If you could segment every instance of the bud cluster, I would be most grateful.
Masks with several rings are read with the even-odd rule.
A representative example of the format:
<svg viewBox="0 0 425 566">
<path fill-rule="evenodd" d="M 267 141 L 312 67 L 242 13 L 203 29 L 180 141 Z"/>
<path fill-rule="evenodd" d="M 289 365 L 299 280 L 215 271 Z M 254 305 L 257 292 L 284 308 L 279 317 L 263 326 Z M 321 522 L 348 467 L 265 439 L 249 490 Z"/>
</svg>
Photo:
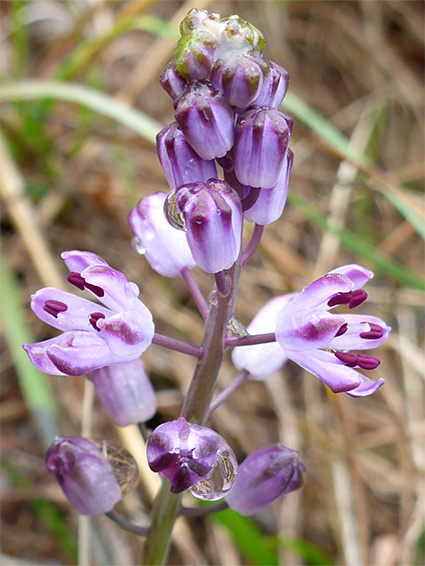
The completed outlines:
<svg viewBox="0 0 425 566">
<path fill-rule="evenodd" d="M 289 80 L 288 72 L 274 62 L 265 60 L 261 54 L 265 41 L 261 32 L 238 16 L 222 18 L 218 15 L 192 9 L 180 25 L 181 36 L 173 59 L 161 74 L 160 83 L 173 102 L 175 120 L 157 135 L 157 153 L 173 195 L 166 200 L 165 211 L 170 224 L 186 232 L 188 245 L 196 264 L 211 274 L 230 268 L 240 253 L 242 219 L 263 226 L 279 219 L 285 205 L 293 154 L 288 148 L 293 120 L 277 109 L 286 93 Z M 218 180 L 217 165 L 223 170 L 224 180 Z M 133 214 L 131 222 L 134 233 L 138 237 Z"/>
</svg>

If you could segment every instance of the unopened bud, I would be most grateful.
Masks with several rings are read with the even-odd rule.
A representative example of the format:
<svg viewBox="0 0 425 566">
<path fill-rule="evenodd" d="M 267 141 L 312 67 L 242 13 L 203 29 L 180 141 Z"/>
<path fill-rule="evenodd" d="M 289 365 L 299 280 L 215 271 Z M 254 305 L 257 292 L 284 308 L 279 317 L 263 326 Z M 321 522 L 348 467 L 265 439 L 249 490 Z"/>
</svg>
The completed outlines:
<svg viewBox="0 0 425 566">
<path fill-rule="evenodd" d="M 207 183 L 193 183 L 181 186 L 174 192 L 177 211 L 183 216 L 187 240 L 193 256 L 198 266 L 208 273 L 215 273 L 230 268 L 236 260 L 240 252 L 242 224 L 242 211 L 239 196 L 226 182 L 211 178 Z"/>
<path fill-rule="evenodd" d="M 234 150 L 235 175 L 241 184 L 264 189 L 268 189 L 275 186 L 283 169 L 286 165 L 287 151 L 293 123 L 292 119 L 280 112 L 271 108 L 260 108 L 256 107 L 239 116 L 236 127 L 236 134 Z"/>
<path fill-rule="evenodd" d="M 275 443 L 259 449 L 250 454 L 239 466 L 237 478 L 234 487 L 225 498 L 230 508 L 244 515 L 250 515 L 269 504 L 279 497 L 299 488 L 302 483 L 302 474 L 305 470 L 304 466 L 298 462 L 298 453 L 279 443 Z"/>
<path fill-rule="evenodd" d="M 201 158 L 188 143 L 185 137 L 175 122 L 160 131 L 156 137 L 157 149 L 157 153 L 169 185 L 172 190 L 183 184 L 200 181 L 206 181 L 217 176 L 215 163 L 212 159 L 207 161 Z"/>
<path fill-rule="evenodd" d="M 145 371 L 143 362 L 138 359 L 134 361 L 105 367 L 93 371 L 88 374 L 88 378 L 94 383 L 96 393 L 114 423 L 121 427 L 149 420 L 156 413 L 156 402 L 155 393 Z"/>
<path fill-rule="evenodd" d="M 187 141 L 201 158 L 205 160 L 211 160 L 218 157 L 223 157 L 233 145 L 234 139 L 234 122 L 232 108 L 222 93 L 215 89 L 208 83 L 197 82 L 190 85 L 183 96 L 177 102 L 175 113 L 176 122 L 183 133 Z"/>
</svg>

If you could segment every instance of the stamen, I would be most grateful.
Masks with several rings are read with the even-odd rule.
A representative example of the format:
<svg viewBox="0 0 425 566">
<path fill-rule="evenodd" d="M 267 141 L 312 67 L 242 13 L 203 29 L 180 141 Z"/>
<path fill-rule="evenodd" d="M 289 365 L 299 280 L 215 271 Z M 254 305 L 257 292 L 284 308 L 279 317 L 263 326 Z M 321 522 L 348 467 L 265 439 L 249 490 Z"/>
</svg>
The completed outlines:
<svg viewBox="0 0 425 566">
<path fill-rule="evenodd" d="M 384 332 L 384 329 L 380 326 L 374 323 L 364 323 L 369 325 L 370 329 L 369 331 L 363 332 L 359 334 L 360 337 L 364 339 L 378 339 L 382 337 Z"/>
<path fill-rule="evenodd" d="M 354 367 L 357 365 L 358 361 L 358 357 L 356 354 L 349 352 L 334 352 L 335 357 L 347 366 L 350 367 Z"/>
<path fill-rule="evenodd" d="M 349 304 L 349 308 L 352 309 L 358 306 L 362 303 L 367 299 L 367 293 L 363 290 L 359 289 L 352 292 L 352 298 Z"/>
<path fill-rule="evenodd" d="M 105 293 L 103 289 L 100 287 L 95 285 L 89 284 L 85 282 L 84 284 L 86 288 L 93 292 L 96 296 L 101 297 L 103 297 Z"/>
<path fill-rule="evenodd" d="M 349 308 L 352 309 L 358 306 L 367 299 L 367 293 L 362 290 L 356 290 L 343 293 L 339 293 L 330 299 L 327 304 L 330 307 L 341 305 L 348 304 Z"/>
<path fill-rule="evenodd" d="M 53 300 L 46 300 L 43 306 L 43 310 L 56 318 L 60 312 L 65 312 L 68 308 L 68 306 L 64 303 L 59 301 Z"/>
<path fill-rule="evenodd" d="M 79 273 L 75 272 L 71 272 L 66 278 L 68 282 L 75 286 L 81 290 L 85 290 L 85 282 L 83 278 Z"/>
<path fill-rule="evenodd" d="M 375 369 L 380 364 L 380 360 L 378 358 L 365 354 L 356 354 L 349 352 L 334 352 L 335 357 L 342 362 L 345 366 L 355 368 L 353 367 L 358 367 L 362 369 L 369 370 Z"/>
<path fill-rule="evenodd" d="M 98 312 L 94 312 L 89 315 L 89 322 L 93 327 L 95 330 L 100 332 L 100 330 L 97 325 L 97 321 L 100 319 L 105 319 L 105 315 L 102 313 Z"/>
<path fill-rule="evenodd" d="M 104 291 L 101 287 L 87 283 L 83 277 L 79 273 L 75 272 L 71 272 L 67 277 L 67 281 L 81 290 L 88 289 L 93 292 L 96 296 L 101 297 L 105 295 Z"/>
<path fill-rule="evenodd" d="M 340 327 L 335 335 L 335 337 L 341 336 L 342 335 L 346 333 L 348 328 L 348 323 L 343 323 Z"/>
<path fill-rule="evenodd" d="M 359 367 L 366 370 L 370 370 L 374 369 L 379 366 L 380 362 L 381 361 L 377 358 L 366 354 L 358 354 L 358 363 Z"/>
</svg>

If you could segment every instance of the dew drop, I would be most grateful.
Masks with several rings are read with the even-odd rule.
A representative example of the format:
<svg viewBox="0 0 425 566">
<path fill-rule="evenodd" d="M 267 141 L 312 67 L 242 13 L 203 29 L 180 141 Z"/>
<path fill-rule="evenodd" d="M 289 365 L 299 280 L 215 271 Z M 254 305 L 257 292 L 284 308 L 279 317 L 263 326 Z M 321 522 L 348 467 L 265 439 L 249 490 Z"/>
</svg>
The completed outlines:
<svg viewBox="0 0 425 566">
<path fill-rule="evenodd" d="M 217 463 L 208 475 L 202 480 L 189 489 L 190 493 L 197 498 L 206 501 L 215 501 L 224 497 L 231 489 L 236 481 L 237 469 L 237 461 L 234 452 L 228 448 L 217 452 Z"/>
<path fill-rule="evenodd" d="M 138 237 L 133 237 L 131 241 L 131 246 L 138 254 L 143 255 L 146 253 L 146 250 L 141 243 Z"/>
<path fill-rule="evenodd" d="M 139 474 L 137 464 L 135 460 L 128 450 L 116 443 L 103 440 L 91 440 L 99 448 L 111 467 L 115 478 L 120 488 L 123 495 L 124 495 L 134 490 L 139 480 Z"/>
<path fill-rule="evenodd" d="M 233 316 L 232 316 L 226 326 L 228 334 L 229 337 L 233 337 L 235 338 L 247 336 L 249 335 L 249 333 L 244 325 Z"/>
<path fill-rule="evenodd" d="M 173 190 L 166 198 L 164 204 L 164 212 L 167 219 L 170 224 L 175 228 L 180 230 L 184 230 L 184 219 L 182 214 L 177 210 L 177 206 L 175 197 L 175 193 Z"/>
</svg>

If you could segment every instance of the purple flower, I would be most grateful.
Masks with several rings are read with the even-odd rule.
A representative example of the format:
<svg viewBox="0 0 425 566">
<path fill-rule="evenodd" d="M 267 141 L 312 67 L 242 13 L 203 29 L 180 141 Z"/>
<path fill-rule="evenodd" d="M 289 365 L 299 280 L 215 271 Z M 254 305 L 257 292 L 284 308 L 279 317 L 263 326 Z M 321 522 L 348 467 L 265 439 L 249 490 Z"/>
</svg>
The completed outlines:
<svg viewBox="0 0 425 566">
<path fill-rule="evenodd" d="M 49 374 L 79 376 L 89 371 L 114 364 L 132 361 L 138 358 L 152 342 L 154 327 L 151 314 L 138 298 L 139 290 L 135 283 L 128 282 L 123 274 L 113 269 L 100 257 L 90 252 L 68 251 L 61 254 L 70 272 L 66 280 L 81 290 L 88 290 L 97 297 L 102 304 L 97 304 L 67 292 L 53 288 L 44 288 L 36 292 L 31 298 L 31 308 L 42 321 L 62 331 L 60 335 L 52 339 L 33 344 L 24 344 L 23 346 L 34 366 L 38 369 Z"/>
<path fill-rule="evenodd" d="M 201 158 L 187 142 L 185 137 L 175 122 L 162 130 L 156 137 L 157 147 L 157 153 L 168 183 L 172 190 L 183 184 L 200 181 L 206 181 L 217 176 L 216 168 L 214 160 L 207 161 Z"/>
<path fill-rule="evenodd" d="M 116 364 L 94 370 L 86 376 L 94 383 L 96 393 L 114 423 L 121 427 L 146 421 L 153 417 L 156 411 L 156 402 L 155 393 L 145 371 L 143 362 L 138 359 L 130 362 Z"/>
<path fill-rule="evenodd" d="M 73 506 L 83 515 L 100 515 L 110 511 L 122 497 L 121 492 L 110 465 L 98 447 L 89 439 L 57 436 L 47 452 L 46 457 L 46 466 L 48 471 L 56 477 L 65 495 Z"/>
<path fill-rule="evenodd" d="M 231 267 L 239 255 L 241 243 L 242 223 L 242 213 L 240 200 L 237 194 L 226 182 L 211 178 L 207 183 L 193 183 L 181 186 L 169 197 L 175 199 L 176 211 L 182 215 L 188 243 L 194 259 L 200 268 L 209 273 L 215 273 Z"/>
<path fill-rule="evenodd" d="M 293 161 L 293 155 L 292 151 L 287 149 L 286 164 L 283 168 L 277 183 L 274 187 L 267 189 L 251 188 L 251 192 L 260 192 L 253 205 L 246 210 L 244 217 L 247 221 L 262 225 L 267 225 L 279 219 L 285 206 L 287 197 L 288 189 L 289 177 Z"/>
<path fill-rule="evenodd" d="M 179 277 L 183 268 L 192 269 L 196 264 L 193 258 L 184 233 L 171 226 L 166 219 L 164 212 L 164 204 L 167 194 L 159 192 L 144 197 L 129 214 L 128 221 L 134 235 L 148 262 L 155 271 L 166 277 Z"/>
<path fill-rule="evenodd" d="M 223 94 L 205 82 L 195 82 L 190 84 L 188 88 L 180 99 L 176 102 L 175 111 L 175 119 L 180 129 L 183 133 L 187 141 L 197 154 L 204 160 L 211 160 L 218 157 L 223 157 L 233 145 L 234 139 L 234 122 L 232 109 Z"/>
<path fill-rule="evenodd" d="M 267 65 L 260 55 L 256 53 L 242 54 L 229 53 L 218 59 L 212 71 L 211 77 L 211 81 L 214 87 L 223 93 L 229 103 L 236 108 L 247 108 L 258 95 L 262 88 L 264 79 L 268 72 Z"/>
<path fill-rule="evenodd" d="M 247 346 L 242 346 L 234 348 L 232 352 L 232 360 L 235 366 L 239 371 L 244 370 L 248 371 L 252 380 L 262 380 L 269 376 L 280 369 L 288 359 L 287 355 L 276 342 Z M 257 313 L 247 328 L 248 333 L 252 335 L 274 332 L 276 325 L 278 315 L 282 309 L 297 293 L 291 293 L 286 295 L 280 296 L 267 301 L 263 307 Z"/>
<path fill-rule="evenodd" d="M 269 504 L 279 497 L 298 489 L 302 483 L 302 474 L 305 470 L 304 466 L 298 462 L 298 453 L 279 443 L 274 443 L 254 451 L 239 465 L 237 478 L 233 489 L 224 497 L 230 508 L 244 515 L 250 515 Z"/>
<path fill-rule="evenodd" d="M 234 148 L 234 161 L 236 177 L 242 185 L 265 189 L 269 189 L 275 186 L 278 181 L 282 171 L 287 165 L 287 150 L 293 124 L 292 119 L 275 109 L 266 107 L 262 108 L 255 107 L 240 115 L 237 121 Z"/>
<path fill-rule="evenodd" d="M 194 486 L 199 482 L 207 478 L 211 471 L 217 466 L 218 453 L 230 450 L 224 439 L 209 428 L 189 423 L 182 417 L 176 420 L 162 424 L 155 429 L 150 436 L 147 443 L 147 456 L 149 467 L 155 472 L 160 472 L 169 480 L 171 485 L 170 489 L 171 493 L 180 493 Z"/>
<path fill-rule="evenodd" d="M 275 109 L 279 107 L 287 91 L 289 84 L 289 75 L 287 71 L 272 61 L 268 61 L 268 73 L 258 94 L 257 98 L 254 99 L 251 104 L 253 106 L 267 106 Z"/>
<path fill-rule="evenodd" d="M 381 319 L 369 315 L 347 314 L 329 314 L 329 309 L 339 305 L 347 305 L 351 309 L 357 307 L 367 298 L 367 294 L 360 288 L 373 276 L 372 272 L 356 264 L 350 264 L 334 270 L 315 281 L 307 287 L 281 310 L 278 316 L 276 328 L 276 339 L 288 358 L 319 378 L 335 393 L 345 392 L 352 397 L 366 396 L 374 392 L 385 382 L 382 378 L 374 382 L 359 373 L 355 368 L 368 370 L 376 368 L 380 363 L 379 359 L 364 353 L 354 354 L 351 350 L 366 350 L 379 346 L 387 337 L 391 329 Z"/>
</svg>

